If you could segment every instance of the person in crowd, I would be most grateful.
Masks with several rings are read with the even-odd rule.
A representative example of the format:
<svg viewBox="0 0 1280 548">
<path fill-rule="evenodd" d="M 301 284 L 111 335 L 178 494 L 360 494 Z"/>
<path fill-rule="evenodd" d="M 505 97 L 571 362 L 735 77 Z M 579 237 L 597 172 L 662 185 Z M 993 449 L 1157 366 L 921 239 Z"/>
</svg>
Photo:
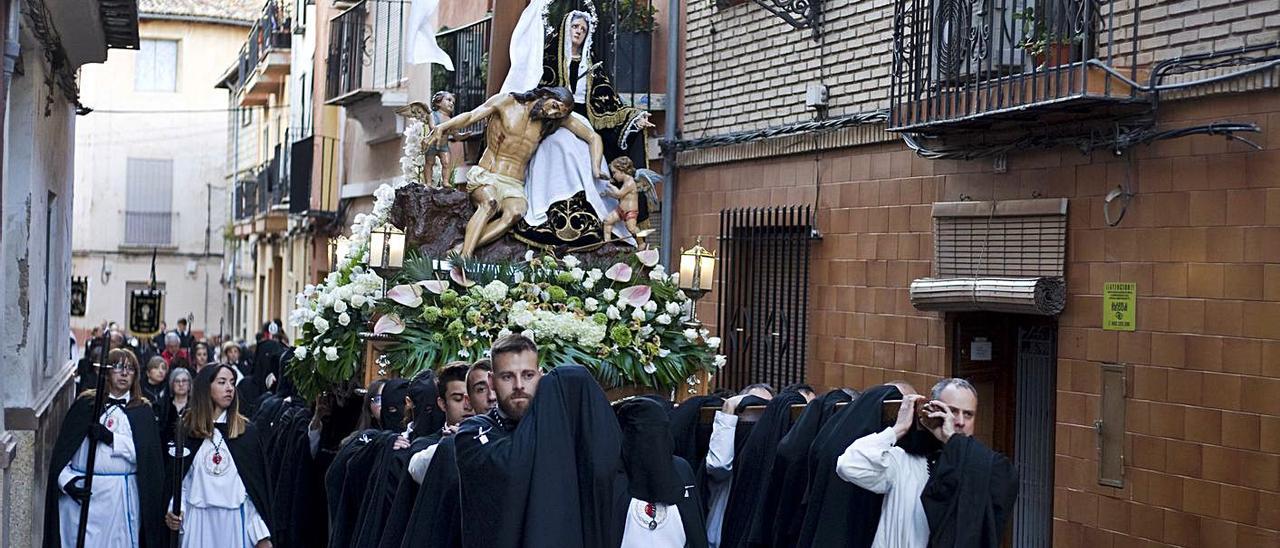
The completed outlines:
<svg viewBox="0 0 1280 548">
<path fill-rule="evenodd" d="M 756 519 L 765 519 L 761 516 L 765 511 L 761 503 L 776 456 L 779 442 L 790 430 L 793 423 L 792 406 L 806 404 L 812 399 L 813 391 L 806 385 L 793 385 L 786 388 L 770 400 L 739 448 L 735 448 L 731 486 L 722 523 L 720 545 L 727 548 L 747 548 L 749 534 Z"/>
<path fill-rule="evenodd" d="M 737 411 L 753 405 L 766 405 L 773 397 L 773 388 L 766 384 L 754 384 L 744 388 L 738 395 L 726 399 L 721 409 L 715 413 L 710 443 L 704 465 L 707 475 L 707 485 L 709 500 L 707 523 L 708 547 L 715 548 L 721 546 L 720 542 L 724 517 L 728 503 L 734 475 L 733 468 L 735 453 L 738 445 L 745 442 L 747 435 L 739 436 Z"/>
<path fill-rule="evenodd" d="M 192 351 L 192 362 L 195 368 L 197 374 L 210 363 L 209 347 L 205 342 L 201 341 L 202 342 L 196 342 Z"/>
<path fill-rule="evenodd" d="M 157 356 L 153 356 L 147 362 L 145 374 L 145 379 L 141 384 L 143 394 L 152 403 L 158 402 L 168 394 L 168 363 L 161 357 Z"/>
<path fill-rule="evenodd" d="M 452 362 L 441 370 L 441 374 L 437 379 L 438 406 L 445 416 L 445 421 L 441 434 L 445 436 L 453 434 L 464 419 L 474 415 L 467 392 L 467 380 L 470 366 L 465 362 Z M 420 485 L 437 447 L 435 443 L 413 452 L 408 464 L 408 473 Z M 437 444 L 440 437 L 436 437 Z"/>
<path fill-rule="evenodd" d="M 234 341 L 228 341 L 222 342 L 219 362 L 230 365 L 245 375 L 253 373 L 242 359 L 240 346 Z"/>
<path fill-rule="evenodd" d="M 623 401 L 615 406 L 622 435 L 620 486 L 616 491 L 615 514 L 615 534 L 621 538 L 613 544 L 625 548 L 703 548 L 707 546 L 706 531 L 701 500 L 694 488 L 695 480 L 692 469 L 684 459 L 675 456 L 668 412 L 656 401 L 643 397 Z"/>
<path fill-rule="evenodd" d="M 192 372 L 187 368 L 180 367 L 173 370 L 169 375 L 167 393 L 153 405 L 160 429 L 161 439 L 167 444 L 173 441 L 178 421 L 188 406 L 191 389 Z"/>
<path fill-rule="evenodd" d="M 186 348 L 182 348 L 182 337 L 176 332 L 170 332 L 165 335 L 164 349 L 160 354 L 169 364 L 171 369 L 175 368 L 173 361 L 176 357 L 181 357 L 185 360 L 190 361 L 191 357 Z"/>
<path fill-rule="evenodd" d="M 150 340 L 150 344 L 153 352 L 158 354 L 165 349 L 165 337 L 168 331 L 166 322 L 160 321 L 159 330 Z"/>
<path fill-rule="evenodd" d="M 166 539 L 163 523 L 164 486 L 162 449 L 154 415 L 139 385 L 139 363 L 130 350 L 117 348 L 108 352 L 104 400 L 100 416 L 93 417 L 97 390 L 86 391 L 77 398 L 65 416 L 52 452 L 45 501 L 43 546 L 47 548 L 76 546 L 81 522 L 82 505 L 89 504 L 85 546 L 162 546 Z M 96 452 L 91 486 L 86 481 L 90 451 Z"/>
<path fill-rule="evenodd" d="M 181 425 L 186 434 L 187 448 L 192 453 L 175 472 L 183 478 L 181 492 L 172 494 L 180 499 L 180 515 L 167 510 L 164 515 L 169 529 L 182 532 L 182 546 L 190 548 L 245 546 L 272 548 L 268 511 L 271 507 L 266 471 L 267 467 L 262 443 L 255 428 L 239 411 L 234 370 L 225 364 L 216 364 L 205 368 L 196 375 L 191 398 L 191 410 L 184 415 Z"/>
<path fill-rule="evenodd" d="M 194 347 L 196 341 L 189 328 L 187 319 L 181 317 L 176 323 L 177 328 L 175 332 L 180 338 L 180 347 L 189 351 Z"/>
<path fill-rule="evenodd" d="M 488 412 L 497 404 L 497 395 L 493 390 L 492 363 L 490 358 L 482 358 L 472 364 L 467 376 L 467 392 L 471 408 L 475 414 L 483 414 Z"/>
<path fill-rule="evenodd" d="M 608 546 L 616 523 L 612 512 L 618 471 L 621 466 L 621 431 L 598 382 L 582 366 L 562 365 L 543 375 L 534 341 L 515 334 L 498 339 L 491 349 L 494 387 L 498 397 L 497 408 L 465 420 L 454 437 L 463 519 L 462 544 L 468 548 L 552 547 L 579 548 Z"/>
</svg>

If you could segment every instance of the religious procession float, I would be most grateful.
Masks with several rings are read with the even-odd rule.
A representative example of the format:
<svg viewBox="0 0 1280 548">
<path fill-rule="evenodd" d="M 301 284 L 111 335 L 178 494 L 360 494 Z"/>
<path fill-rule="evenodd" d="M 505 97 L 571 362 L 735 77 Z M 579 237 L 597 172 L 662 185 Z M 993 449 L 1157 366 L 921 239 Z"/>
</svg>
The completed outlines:
<svg viewBox="0 0 1280 548">
<path fill-rule="evenodd" d="M 454 99 L 447 91 L 434 94 L 431 105 L 411 104 L 400 112 L 408 120 L 401 161 L 403 177 L 376 190 L 372 212 L 356 215 L 336 267 L 321 284 L 304 288 L 289 319 L 299 335 L 286 373 L 308 399 L 328 390 L 355 387 L 365 376 L 365 363 L 375 361 L 378 375 L 408 377 L 459 360 L 471 362 L 485 356 L 494 340 L 513 332 L 536 341 L 544 369 L 572 363 L 587 367 L 605 389 L 634 389 L 667 393 L 696 390 L 726 359 L 717 353 L 720 341 L 697 323 L 690 294 L 710 288 L 710 271 L 699 272 L 698 255 L 684 277 L 661 264 L 662 250 L 645 242 L 659 226 L 655 186 L 662 179 L 644 166 L 644 131 L 652 126 L 647 112 L 623 104 L 601 64 L 591 60 L 597 17 L 592 6 L 555 15 L 551 0 L 535 0 L 526 8 L 512 35 L 511 68 L 500 91 L 469 113 L 453 113 Z M 484 152 L 472 166 L 453 164 L 447 140 L 464 132 L 483 132 Z M 451 66 L 448 58 L 430 38 L 405 45 L 411 60 Z M 376 359 L 372 357 L 370 340 L 377 341 Z"/>
</svg>

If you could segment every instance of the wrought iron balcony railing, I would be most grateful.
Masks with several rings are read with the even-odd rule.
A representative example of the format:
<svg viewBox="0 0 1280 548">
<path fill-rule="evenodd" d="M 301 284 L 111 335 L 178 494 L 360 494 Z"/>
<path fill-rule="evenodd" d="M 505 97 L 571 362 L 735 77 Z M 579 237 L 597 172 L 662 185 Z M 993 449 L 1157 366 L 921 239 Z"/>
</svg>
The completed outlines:
<svg viewBox="0 0 1280 548">
<path fill-rule="evenodd" d="M 401 87 L 404 81 L 404 61 L 401 47 L 410 6 L 409 0 L 361 0 L 331 20 L 327 61 L 326 101 L 332 104 L 347 104 L 384 90 Z"/>
<path fill-rule="evenodd" d="M 235 194 L 233 202 L 234 208 L 234 219 L 237 221 L 244 221 L 252 219 L 257 211 L 258 193 L 256 180 L 241 180 L 236 183 L 235 188 Z"/>
<path fill-rule="evenodd" d="M 486 99 L 489 59 L 489 50 L 492 22 L 492 18 L 486 18 L 472 24 L 438 33 L 437 39 L 438 43 L 454 62 L 455 71 L 451 72 L 446 71 L 438 65 L 433 65 L 433 88 L 449 91 L 455 95 L 455 113 L 467 112 L 481 105 Z M 483 122 L 479 122 L 471 127 L 464 129 L 463 133 L 471 134 L 480 132 L 484 126 Z"/>
<path fill-rule="evenodd" d="M 290 49 L 292 39 L 291 30 L 278 3 L 274 0 L 270 0 L 265 5 L 261 17 L 254 24 L 245 43 L 241 49 L 239 57 L 239 77 L 238 81 L 242 86 L 256 70 L 258 65 L 267 54 L 274 49 Z"/>
<path fill-rule="evenodd" d="M 1081 106 L 1103 104 L 1115 105 L 1136 102 L 1138 91 L 1116 74 L 1140 82 L 1137 34 L 1140 17 L 1138 3 L 1115 0 L 895 0 L 889 130 L 931 133 L 987 127 L 1003 122 L 1018 123 L 1052 121 L 1044 115 L 1067 109 L 1079 112 Z"/>
</svg>

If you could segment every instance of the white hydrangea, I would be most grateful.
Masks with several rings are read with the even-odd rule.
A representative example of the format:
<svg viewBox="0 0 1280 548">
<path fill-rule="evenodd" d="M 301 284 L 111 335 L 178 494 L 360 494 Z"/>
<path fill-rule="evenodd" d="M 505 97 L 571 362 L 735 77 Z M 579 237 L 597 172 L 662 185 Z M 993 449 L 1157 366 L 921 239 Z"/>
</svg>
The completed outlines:
<svg viewBox="0 0 1280 548">
<path fill-rule="evenodd" d="M 491 302 L 497 303 L 502 301 L 506 298 L 509 288 L 506 284 L 499 280 L 495 280 L 478 289 L 479 294 L 485 299 Z"/>
</svg>

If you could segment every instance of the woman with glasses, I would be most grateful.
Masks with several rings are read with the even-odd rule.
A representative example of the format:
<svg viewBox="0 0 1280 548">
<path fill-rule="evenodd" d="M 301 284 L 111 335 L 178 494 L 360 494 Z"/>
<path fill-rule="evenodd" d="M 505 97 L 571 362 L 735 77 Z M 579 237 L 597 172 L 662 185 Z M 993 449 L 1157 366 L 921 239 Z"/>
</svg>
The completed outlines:
<svg viewBox="0 0 1280 548">
<path fill-rule="evenodd" d="M 235 371 L 227 364 L 211 364 L 195 375 L 189 409 L 178 426 L 184 430 L 188 453 L 177 473 L 181 475 L 180 513 L 165 512 L 165 521 L 170 530 L 182 532 L 182 547 L 194 548 L 272 547 L 271 532 L 268 524 L 270 504 L 263 447 L 254 426 L 239 412 Z"/>
<path fill-rule="evenodd" d="M 160 427 L 160 435 L 166 446 L 174 441 L 178 419 L 188 407 L 189 397 L 191 391 L 192 373 L 188 368 L 179 367 L 172 370 L 169 376 L 168 394 L 155 404 L 155 414 Z"/>
<path fill-rule="evenodd" d="M 85 546 L 139 547 L 164 545 L 166 537 L 163 522 L 163 465 L 161 444 L 150 402 L 143 396 L 139 384 L 139 365 L 136 356 L 125 348 L 108 352 L 101 412 L 96 418 L 93 413 L 98 395 L 94 389 L 84 391 L 68 410 L 53 449 L 46 494 L 44 548 L 76 546 L 83 504 L 89 504 Z M 95 452 L 91 486 L 86 478 L 90 451 Z"/>
</svg>

